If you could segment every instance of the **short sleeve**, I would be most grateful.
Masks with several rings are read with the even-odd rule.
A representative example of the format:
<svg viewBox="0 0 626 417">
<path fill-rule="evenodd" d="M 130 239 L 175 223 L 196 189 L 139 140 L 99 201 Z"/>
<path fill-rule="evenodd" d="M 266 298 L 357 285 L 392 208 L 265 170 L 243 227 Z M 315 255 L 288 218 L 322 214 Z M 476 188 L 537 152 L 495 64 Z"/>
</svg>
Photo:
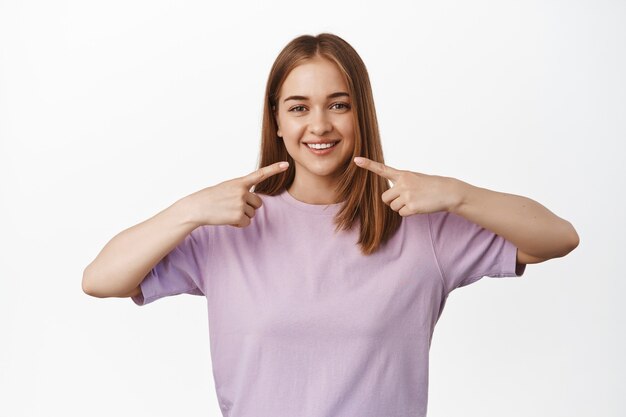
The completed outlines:
<svg viewBox="0 0 626 417">
<path fill-rule="evenodd" d="M 184 293 L 194 295 L 205 295 L 205 284 L 209 245 L 209 231 L 204 225 L 195 229 L 189 234 L 169 253 L 152 268 L 140 284 L 141 294 L 131 297 L 135 304 L 141 306 L 152 302 L 160 298 Z"/>
<path fill-rule="evenodd" d="M 515 277 L 522 276 L 525 270 L 525 264 L 517 265 L 517 247 L 506 239 L 470 221 L 459 215 L 445 211 L 428 214 L 430 231 L 434 254 L 446 288 L 446 294 L 459 287 L 465 286 L 475 282 L 485 276 L 494 277 Z"/>
</svg>

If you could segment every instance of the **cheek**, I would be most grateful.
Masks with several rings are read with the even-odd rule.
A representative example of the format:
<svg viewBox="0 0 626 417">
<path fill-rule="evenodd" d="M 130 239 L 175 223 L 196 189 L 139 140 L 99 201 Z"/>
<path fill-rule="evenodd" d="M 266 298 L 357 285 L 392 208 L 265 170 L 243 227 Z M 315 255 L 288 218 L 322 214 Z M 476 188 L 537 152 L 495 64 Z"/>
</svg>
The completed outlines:
<svg viewBox="0 0 626 417">
<path fill-rule="evenodd" d="M 346 124 L 340 127 L 342 136 L 348 143 L 351 147 L 353 144 L 355 139 L 354 136 L 354 128 L 352 124 L 350 123 L 346 123 Z"/>
<path fill-rule="evenodd" d="M 298 138 L 301 134 L 302 130 L 302 126 L 300 126 L 300 124 L 293 122 L 286 122 L 282 127 L 282 131 L 284 135 L 285 136 L 289 138 L 294 139 Z"/>
<path fill-rule="evenodd" d="M 354 124 L 351 118 L 346 118 L 337 124 L 338 127 L 344 134 L 352 136 L 354 131 Z"/>
<path fill-rule="evenodd" d="M 292 149 L 296 149 L 300 141 L 300 136 L 297 132 L 290 130 L 288 130 L 284 132 L 284 134 L 283 139 L 287 147 Z"/>
</svg>

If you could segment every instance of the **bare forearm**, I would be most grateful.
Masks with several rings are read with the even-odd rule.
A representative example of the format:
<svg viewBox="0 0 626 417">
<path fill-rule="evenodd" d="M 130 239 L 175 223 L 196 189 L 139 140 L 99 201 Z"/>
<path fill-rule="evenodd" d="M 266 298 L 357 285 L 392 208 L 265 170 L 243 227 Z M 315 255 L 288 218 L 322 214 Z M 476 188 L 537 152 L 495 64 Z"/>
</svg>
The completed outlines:
<svg viewBox="0 0 626 417">
<path fill-rule="evenodd" d="M 454 178 L 453 188 L 457 194 L 457 202 L 449 211 L 459 215 L 501 236 L 513 243 L 517 248 L 530 255 L 542 258 L 552 258 L 564 256 L 578 245 L 579 238 L 573 226 L 567 221 L 559 217 L 538 202 L 523 196 L 498 192 L 475 186 Z"/>
<path fill-rule="evenodd" d="M 180 243 L 186 236 L 198 226 L 189 217 L 185 199 L 181 199 L 152 217 L 119 233 L 108 242 L 97 256 L 84 270 L 82 286 L 85 292 L 95 297 L 124 296 L 138 286 L 153 266 Z"/>
</svg>

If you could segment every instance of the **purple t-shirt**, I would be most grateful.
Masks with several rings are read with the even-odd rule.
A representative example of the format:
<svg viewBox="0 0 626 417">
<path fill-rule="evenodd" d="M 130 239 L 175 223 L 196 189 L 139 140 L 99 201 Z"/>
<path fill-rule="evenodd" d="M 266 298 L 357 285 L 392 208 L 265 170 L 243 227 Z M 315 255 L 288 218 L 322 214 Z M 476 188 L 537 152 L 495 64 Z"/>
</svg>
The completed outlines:
<svg viewBox="0 0 626 417">
<path fill-rule="evenodd" d="M 351 231 L 334 232 L 333 218 L 342 204 L 316 205 L 300 202 L 285 190 L 275 197 L 259 194 L 263 202 L 248 227 L 238 228 L 226 225 L 199 226 L 153 268 L 141 284 L 142 294 L 132 298 L 136 304 L 143 305 L 163 297 L 184 293 L 206 296 L 208 310 L 211 359 L 217 396 L 224 417 L 272 417 L 283 416 L 316 417 L 426 417 L 428 393 L 429 348 L 435 325 L 441 314 L 448 294 L 456 288 L 475 282 L 484 276 L 499 277 L 516 277 L 516 248 L 511 242 L 453 213 L 441 212 L 403 217 L 401 226 L 391 240 L 370 256 L 362 255 L 357 244 L 359 225 L 358 220 Z"/>
</svg>

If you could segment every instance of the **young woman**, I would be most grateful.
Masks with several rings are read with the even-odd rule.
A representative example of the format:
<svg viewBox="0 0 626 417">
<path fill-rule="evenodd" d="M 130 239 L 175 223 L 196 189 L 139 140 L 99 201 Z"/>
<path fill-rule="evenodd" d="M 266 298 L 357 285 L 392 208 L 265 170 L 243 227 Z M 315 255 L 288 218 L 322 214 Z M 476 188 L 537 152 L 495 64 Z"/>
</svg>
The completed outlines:
<svg viewBox="0 0 626 417">
<path fill-rule="evenodd" d="M 428 357 L 433 330 L 451 291 L 485 277 L 520 277 L 528 264 L 566 255 L 578 245 L 578 236 L 572 225 L 531 199 L 476 187 L 454 178 L 414 172 L 385 166 L 369 78 L 364 64 L 353 48 L 340 37 L 326 33 L 295 38 L 281 51 L 270 72 L 266 90 L 259 170 L 201 190 L 178 201 L 155 216 L 116 235 L 85 270 L 82 289 L 93 297 L 127 296 L 140 306 L 166 296 L 184 293 L 201 295 L 207 298 L 212 363 L 216 390 L 223 415 L 233 417 L 340 417 L 425 416 L 427 411 Z"/>
</svg>

